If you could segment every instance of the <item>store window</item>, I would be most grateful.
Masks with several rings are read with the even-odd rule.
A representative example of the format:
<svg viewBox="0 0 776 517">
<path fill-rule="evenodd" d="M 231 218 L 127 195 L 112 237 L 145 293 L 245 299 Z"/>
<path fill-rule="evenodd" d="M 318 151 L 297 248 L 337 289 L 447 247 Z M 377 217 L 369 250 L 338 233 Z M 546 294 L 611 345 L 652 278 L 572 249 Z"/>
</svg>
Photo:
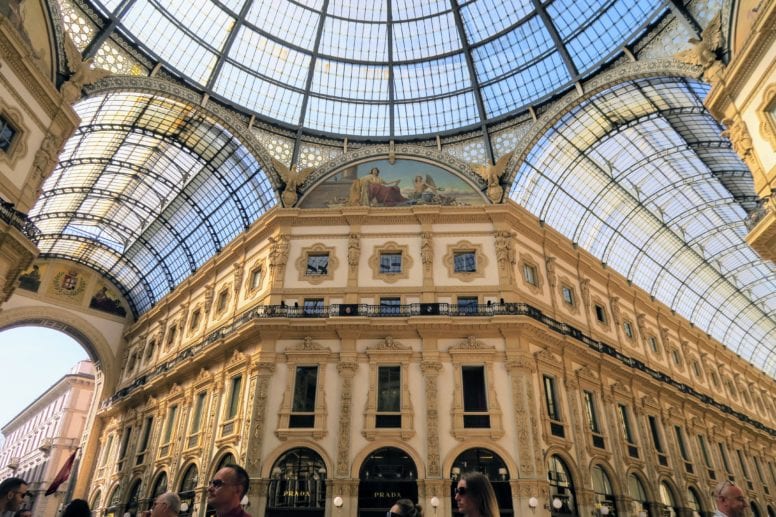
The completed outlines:
<svg viewBox="0 0 776 517">
<path fill-rule="evenodd" d="M 323 517 L 325 511 L 327 468 L 321 457 L 314 451 L 308 448 L 296 448 L 283 453 L 272 466 L 267 494 L 267 506 L 266 517 L 272 517 L 302 515 L 309 517 Z"/>
<path fill-rule="evenodd" d="M 557 455 L 552 455 L 549 459 L 548 463 L 549 509 L 552 517 L 569 517 L 577 515 L 575 490 L 573 479 L 567 466 L 563 460 Z"/>
<path fill-rule="evenodd" d="M 464 451 L 453 462 L 450 473 L 451 486 L 452 508 L 456 508 L 454 489 L 463 474 L 473 471 L 482 473 L 488 478 L 494 490 L 501 516 L 510 516 L 514 514 L 512 495 L 510 484 L 510 475 L 507 465 L 499 455 L 489 449 L 481 448 L 472 448 Z"/>
</svg>

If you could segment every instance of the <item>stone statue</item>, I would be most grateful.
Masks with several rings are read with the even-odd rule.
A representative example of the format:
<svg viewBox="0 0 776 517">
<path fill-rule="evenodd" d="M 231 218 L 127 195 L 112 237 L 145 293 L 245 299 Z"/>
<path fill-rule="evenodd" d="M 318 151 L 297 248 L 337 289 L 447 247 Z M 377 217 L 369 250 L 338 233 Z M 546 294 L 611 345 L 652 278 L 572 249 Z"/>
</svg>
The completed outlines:
<svg viewBox="0 0 776 517">
<path fill-rule="evenodd" d="M 81 96 L 82 89 L 85 85 L 89 85 L 111 74 L 110 71 L 99 68 L 93 68 L 93 64 L 94 58 L 83 59 L 81 54 L 69 35 L 66 35 L 64 42 L 65 51 L 68 68 L 71 74 L 69 80 L 62 85 L 60 89 L 62 96 L 67 103 L 72 104 L 79 100 Z"/>
<path fill-rule="evenodd" d="M 275 169 L 281 177 L 285 185 L 281 198 L 285 207 L 293 207 L 298 200 L 298 195 L 297 190 L 300 186 L 312 172 L 315 168 L 311 167 L 300 170 L 297 165 L 292 165 L 288 167 L 273 158 L 272 162 Z"/>
<path fill-rule="evenodd" d="M 717 14 L 703 31 L 700 39 L 691 38 L 687 41 L 693 46 L 689 49 L 679 53 L 674 56 L 677 60 L 694 65 L 701 66 L 703 70 L 703 80 L 711 84 L 717 81 L 721 72 L 723 71 L 724 65 L 719 57 L 719 53 L 723 45 L 723 38 L 720 13 Z"/>
<path fill-rule="evenodd" d="M 503 188 L 500 183 L 502 177 L 512 154 L 511 152 L 504 155 L 494 164 L 489 163 L 471 167 L 488 183 L 487 194 L 489 199 L 494 203 L 500 202 L 503 195 Z"/>
</svg>

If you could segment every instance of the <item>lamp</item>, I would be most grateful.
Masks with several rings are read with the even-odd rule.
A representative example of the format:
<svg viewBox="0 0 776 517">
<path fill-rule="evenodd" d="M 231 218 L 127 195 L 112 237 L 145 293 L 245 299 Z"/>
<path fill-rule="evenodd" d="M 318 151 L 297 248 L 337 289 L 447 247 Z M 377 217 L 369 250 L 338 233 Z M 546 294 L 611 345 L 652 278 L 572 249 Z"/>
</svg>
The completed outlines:
<svg viewBox="0 0 776 517">
<path fill-rule="evenodd" d="M 452 480 L 457 480 L 460 475 L 461 471 L 459 467 L 453 467 L 451 470 L 451 476 Z"/>
<path fill-rule="evenodd" d="M 439 507 L 440 502 L 439 498 L 437 496 L 433 496 L 430 500 L 430 504 L 434 509 L 434 513 L 436 516 L 438 505 Z"/>
<path fill-rule="evenodd" d="M 343 501 L 342 497 L 338 496 L 335 496 L 333 500 L 333 505 L 334 503 L 335 507 L 340 508 L 342 507 L 344 501 Z"/>
<path fill-rule="evenodd" d="M 610 512 L 610 510 L 608 506 L 606 505 L 602 505 L 599 510 L 599 511 L 602 516 L 607 516 Z"/>
<path fill-rule="evenodd" d="M 529 508 L 535 513 L 535 510 L 538 505 L 538 499 L 534 496 L 533 496 L 529 498 L 528 503 Z"/>
<path fill-rule="evenodd" d="M 186 512 L 188 511 L 189 507 L 188 503 L 184 502 L 182 502 L 180 506 L 180 511 L 185 513 Z"/>
<path fill-rule="evenodd" d="M 499 476 L 500 476 L 502 480 L 506 479 L 506 477 L 508 472 L 506 468 L 502 467 L 498 469 Z"/>
<path fill-rule="evenodd" d="M 246 495 L 243 496 L 240 503 L 242 506 L 246 506 L 249 505 L 249 501 L 246 493 Z"/>
<path fill-rule="evenodd" d="M 559 510 L 562 506 L 563 504 L 560 498 L 556 497 L 555 496 L 552 500 L 552 506 L 555 510 Z"/>
</svg>

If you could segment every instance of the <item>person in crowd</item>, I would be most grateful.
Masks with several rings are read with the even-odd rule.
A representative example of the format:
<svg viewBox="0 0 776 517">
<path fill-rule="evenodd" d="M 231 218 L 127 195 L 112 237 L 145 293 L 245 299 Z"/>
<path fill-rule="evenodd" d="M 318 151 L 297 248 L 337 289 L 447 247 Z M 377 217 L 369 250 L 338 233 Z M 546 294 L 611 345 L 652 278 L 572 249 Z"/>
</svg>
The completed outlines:
<svg viewBox="0 0 776 517">
<path fill-rule="evenodd" d="M 173 517 L 177 516 L 180 510 L 181 502 L 179 496 L 173 492 L 167 492 L 158 496 L 155 500 L 150 510 L 145 513 L 147 517 Z"/>
<path fill-rule="evenodd" d="M 732 482 L 727 479 L 717 484 L 713 493 L 717 509 L 713 517 L 743 517 L 747 506 L 745 498 L 741 489 Z"/>
<path fill-rule="evenodd" d="M 465 472 L 462 475 L 455 489 L 455 499 L 458 511 L 466 517 L 500 517 L 500 514 L 494 490 L 490 482 L 486 476 L 478 472 Z"/>
<path fill-rule="evenodd" d="M 422 517 L 422 510 L 421 506 L 414 503 L 409 499 L 398 499 L 388 512 L 386 517 Z"/>
<path fill-rule="evenodd" d="M 0 482 L 0 514 L 7 512 L 14 512 L 20 509 L 27 493 L 28 485 L 23 479 L 16 477 L 11 477 Z"/>
<path fill-rule="evenodd" d="M 225 466 L 218 471 L 208 485 L 207 492 L 207 502 L 215 511 L 217 517 L 251 517 L 250 514 L 246 513 L 241 506 L 241 502 L 243 498 L 247 493 L 249 488 L 249 477 L 245 469 L 237 465 L 231 464 Z"/>
<path fill-rule="evenodd" d="M 60 517 L 91 517 L 91 512 L 88 503 L 82 499 L 73 499 L 65 508 L 62 513 Z"/>
</svg>

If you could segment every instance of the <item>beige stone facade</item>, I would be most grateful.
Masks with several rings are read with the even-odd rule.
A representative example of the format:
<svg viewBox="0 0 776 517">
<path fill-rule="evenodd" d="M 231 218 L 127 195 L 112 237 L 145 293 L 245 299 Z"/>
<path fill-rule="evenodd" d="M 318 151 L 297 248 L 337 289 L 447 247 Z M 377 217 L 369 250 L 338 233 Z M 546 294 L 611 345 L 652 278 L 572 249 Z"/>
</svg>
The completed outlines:
<svg viewBox="0 0 776 517">
<path fill-rule="evenodd" d="M 575 511 L 584 516 L 606 502 L 621 515 L 636 515 L 643 508 L 659 513 L 666 503 L 660 491 L 671 493 L 676 511 L 712 511 L 710 490 L 719 479 L 734 478 L 763 509 L 773 506 L 776 405 L 770 379 L 555 233 L 514 203 L 484 207 L 375 209 L 358 208 L 322 211 L 274 210 L 253 230 L 127 331 L 128 358 L 116 394 L 105 403 L 97 416 L 105 422 L 100 439 L 101 456 L 90 480 L 90 499 L 103 515 L 146 506 L 162 477 L 167 487 L 184 492 L 183 478 L 193 465 L 198 474 L 189 499 L 195 515 L 204 513 L 206 484 L 225 455 L 231 455 L 251 473 L 250 512 L 269 516 L 284 508 L 269 508 L 280 470 L 277 462 L 287 453 L 302 449 L 321 460 L 326 486 L 321 513 L 351 515 L 364 510 L 358 486 L 366 480 L 363 466 L 377 452 L 398 448 L 415 467 L 418 499 L 428 509 L 437 496 L 441 515 L 452 511 L 450 486 L 468 450 L 486 451 L 502 459 L 507 499 L 517 514 L 527 514 L 531 496 L 543 507 L 559 494 L 547 477 L 553 462 L 560 458 L 573 482 Z M 417 258 L 428 247 L 426 259 L 407 261 L 393 281 L 381 277 L 369 260 L 375 253 L 403 250 Z M 378 406 L 380 366 L 396 368 L 400 403 L 393 413 L 382 414 Z M 318 370 L 308 409 L 294 410 L 301 366 Z M 451 252 L 476 249 L 476 281 L 448 264 Z M 302 267 L 310 250 L 329 253 L 329 271 L 310 279 Z M 472 411 L 467 402 L 471 370 L 482 372 L 485 406 Z M 400 309 L 381 307 L 381 298 L 400 298 Z M 601 470 L 609 480 L 611 493 L 603 496 L 599 482 Z M 644 488 L 644 504 L 633 490 L 634 479 Z M 476 298 L 475 306 L 460 304 L 462 298 Z M 331 505 L 335 496 L 343 497 L 341 509 Z M 387 427 L 380 417 L 396 417 Z"/>
<path fill-rule="evenodd" d="M 0 479 L 17 476 L 28 482 L 31 496 L 27 504 L 35 516 L 52 517 L 58 515 L 68 495 L 69 484 L 65 482 L 50 496 L 44 495 L 67 460 L 81 445 L 93 399 L 95 384 L 95 371 L 92 362 L 84 361 L 78 364 L 2 428 L 4 439 L 0 453 Z"/>
</svg>

